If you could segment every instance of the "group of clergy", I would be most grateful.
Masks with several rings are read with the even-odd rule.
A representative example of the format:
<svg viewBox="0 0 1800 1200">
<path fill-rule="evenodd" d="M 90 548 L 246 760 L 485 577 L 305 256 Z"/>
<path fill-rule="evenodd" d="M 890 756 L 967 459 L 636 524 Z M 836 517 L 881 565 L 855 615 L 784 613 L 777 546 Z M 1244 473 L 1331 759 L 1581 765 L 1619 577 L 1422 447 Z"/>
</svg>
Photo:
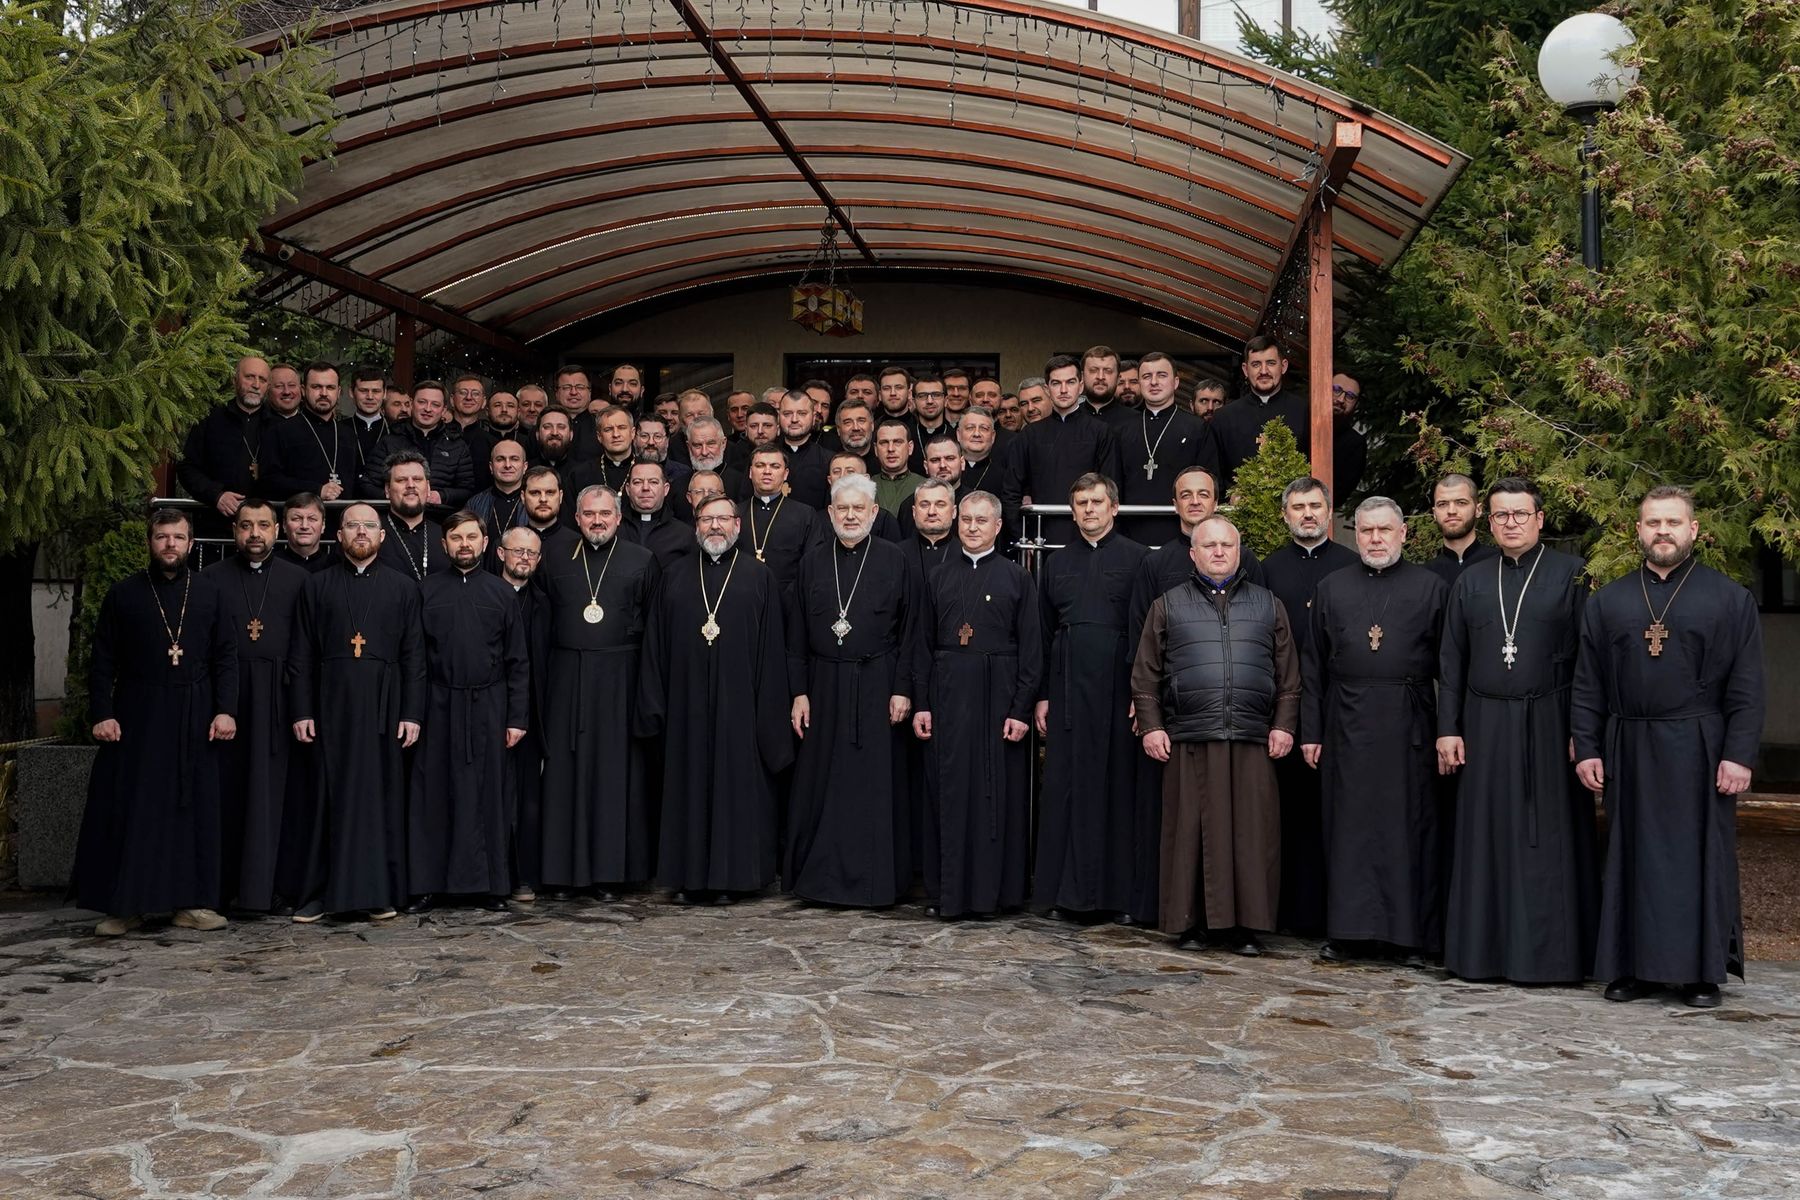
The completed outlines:
<svg viewBox="0 0 1800 1200">
<path fill-rule="evenodd" d="M 1011 498 L 928 480 L 914 487 L 902 524 L 858 454 L 830 460 L 823 512 L 793 498 L 790 454 L 760 447 L 742 502 L 711 475 L 688 487 L 691 524 L 665 512 L 662 469 L 580 488 L 565 520 L 560 476 L 546 466 L 522 474 L 526 522 L 459 508 L 440 525 L 427 457 L 402 447 L 384 466 L 388 511 L 354 503 L 339 513 L 336 554 L 296 557 L 276 545 L 310 495 L 274 506 L 246 496 L 230 517 L 237 554 L 190 572 L 191 522 L 179 511 L 152 514 L 145 572 L 116 584 L 101 606 L 89 683 L 100 744 L 74 880 L 79 901 L 105 914 L 99 933 L 135 928 L 147 912 L 202 930 L 225 924 L 217 909 L 382 919 L 447 903 L 493 907 L 664 886 L 680 901 L 729 904 L 779 882 L 798 898 L 845 907 L 889 907 L 922 885 L 929 913 L 945 920 L 1030 907 L 1065 920 L 1155 924 L 1187 946 L 1262 952 L 1259 932 L 1324 935 L 1323 958 L 1439 962 L 1463 978 L 1571 982 L 1607 978 L 1609 999 L 1676 987 L 1688 1004 L 1718 1004 L 1717 984 L 1742 971 L 1731 798 L 1747 787 L 1762 725 L 1761 653 L 1749 593 L 1694 559 L 1692 499 L 1657 488 L 1639 509 L 1639 572 L 1590 595 L 1582 562 L 1543 543 L 1537 487 L 1522 478 L 1497 482 L 1485 497 L 1496 551 L 1448 550 L 1428 567 L 1404 560 L 1405 517 L 1390 499 L 1355 509 L 1355 552 L 1330 539 L 1331 506 L 1324 484 L 1296 479 L 1282 495 L 1291 541 L 1259 563 L 1217 512 L 1213 471 L 1179 469 L 1169 495 L 1180 531 L 1157 550 L 1120 530 L 1112 477 L 1090 469 L 1067 482 L 1068 544 L 1043 558 L 1036 580 L 998 550 Z M 1610 841 L 1596 849 L 1594 794 L 1604 794 Z"/>
</svg>

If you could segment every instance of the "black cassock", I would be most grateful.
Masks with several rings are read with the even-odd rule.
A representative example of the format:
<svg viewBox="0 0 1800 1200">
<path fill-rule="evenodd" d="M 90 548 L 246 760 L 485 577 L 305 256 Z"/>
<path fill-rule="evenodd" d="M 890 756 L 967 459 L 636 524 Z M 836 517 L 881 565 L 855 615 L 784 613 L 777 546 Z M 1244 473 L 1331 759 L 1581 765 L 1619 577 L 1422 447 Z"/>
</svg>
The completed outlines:
<svg viewBox="0 0 1800 1200">
<path fill-rule="evenodd" d="M 1465 571 L 1476 564 L 1495 557 L 1500 553 L 1496 546 L 1476 541 L 1461 556 L 1446 547 L 1440 549 L 1437 555 L 1421 564 L 1438 575 L 1448 587 L 1453 589 Z"/>
<path fill-rule="evenodd" d="M 777 496 L 771 498 L 753 497 L 741 505 L 742 519 L 741 548 L 767 567 L 775 576 L 784 608 L 791 602 L 793 583 L 798 574 L 800 562 L 806 552 L 817 544 L 820 529 L 825 527 L 826 519 L 816 510 L 791 496 Z"/>
<path fill-rule="evenodd" d="M 380 562 L 408 579 L 419 582 L 429 575 L 448 571 L 451 566 L 438 523 L 426 517 L 410 527 L 389 513 L 382 516 L 385 535 L 377 552 Z"/>
<path fill-rule="evenodd" d="M 514 885 L 533 884 L 542 878 L 542 780 L 544 761 L 543 725 L 548 710 L 546 698 L 550 635 L 549 600 L 544 590 L 529 583 L 513 592 L 525 633 L 530 669 L 530 703 L 525 736 L 512 752 L 517 793 L 513 831 Z"/>
<path fill-rule="evenodd" d="M 1608 585 L 1590 599 L 1583 614 L 1580 655 L 1573 688 L 1572 722 L 1578 760 L 1602 758 L 1609 831 L 1594 974 L 1602 979 L 1629 977 L 1665 983 L 1721 983 L 1729 973 L 1743 977 L 1743 949 L 1737 863 L 1735 800 L 1716 791 L 1716 773 L 1721 760 L 1752 767 L 1759 751 L 1765 704 L 1760 623 L 1752 595 L 1732 580 L 1691 559 L 1662 580 L 1645 570 Z M 1652 656 L 1646 593 L 1667 632 L 1658 655 Z"/>
<path fill-rule="evenodd" d="M 1125 913 L 1147 923 L 1157 920 L 1156 883 L 1160 833 L 1137 782 L 1138 739 L 1131 732 L 1129 672 L 1134 648 L 1128 640 L 1130 590 L 1147 548 L 1113 531 L 1096 546 L 1078 535 L 1070 546 L 1049 556 L 1040 574 L 1041 635 L 1046 643 L 1045 680 L 1038 699 L 1048 699 L 1048 741 L 1039 806 L 1032 905 L 1081 912 Z"/>
<path fill-rule="evenodd" d="M 311 816 L 312 840 L 298 903 L 320 902 L 327 912 L 391 908 L 406 899 L 406 757 L 397 734 L 400 721 L 423 722 L 425 706 L 425 672 L 418 583 L 376 562 L 360 571 L 346 558 L 337 568 L 310 576 L 298 604 L 296 637 L 291 645 L 291 719 L 315 721 L 316 796 Z"/>
<path fill-rule="evenodd" d="M 922 581 L 899 546 L 869 534 L 852 548 L 835 538 L 803 557 L 787 619 L 790 690 L 810 697 L 811 723 L 799 748 L 792 783 L 783 873 L 783 888 L 808 899 L 837 904 L 879 907 L 896 903 L 912 885 L 912 796 L 908 774 L 909 729 L 889 722 L 889 696 L 915 697 L 914 673 L 918 665 Z M 850 629 L 837 633 L 842 601 Z"/>
<path fill-rule="evenodd" d="M 1054 413 L 1030 425 L 1008 443 L 1001 478 L 1004 528 L 1015 534 L 1020 528 L 1020 508 L 1026 496 L 1036 504 L 1069 505 L 1071 485 L 1083 474 L 1097 471 L 1117 481 L 1120 475 L 1119 449 L 1112 425 L 1080 405 L 1066 415 Z M 1057 545 L 1080 541 L 1074 522 L 1067 516 L 1042 518 L 1044 538 Z M 1029 536 L 1036 532 L 1036 522 L 1024 531 Z"/>
<path fill-rule="evenodd" d="M 1281 891 L 1278 928 L 1294 933 L 1320 937 L 1325 932 L 1326 872 L 1319 772 L 1307 766 L 1297 750 L 1275 763 L 1281 802 Z M 1319 581 L 1332 572 L 1360 564 L 1356 553 L 1330 539 L 1309 550 L 1290 540 L 1270 554 L 1261 566 L 1263 583 L 1282 601 L 1300 658 L 1311 638 L 1310 610 Z M 1312 740 L 1303 727 L 1296 737 L 1296 747 Z"/>
<path fill-rule="evenodd" d="M 736 892 L 760 891 L 775 879 L 777 864 L 775 774 L 790 765 L 793 751 L 779 582 L 741 543 L 718 559 L 704 553 L 680 559 L 663 578 L 645 633 L 640 685 L 632 720 L 636 734 L 658 740 L 662 774 L 662 811 L 658 882 L 677 890 Z M 718 629 L 710 642 L 704 634 L 710 614 Z"/>
<path fill-rule="evenodd" d="M 1260 450 L 1258 441 L 1268 421 L 1279 419 L 1286 423 L 1295 436 L 1300 454 L 1310 454 L 1310 399 L 1305 393 L 1286 390 L 1279 391 L 1265 400 L 1247 390 L 1220 409 L 1209 424 L 1217 443 L 1219 458 L 1218 494 L 1222 501 L 1228 496 L 1237 470 Z"/>
<path fill-rule="evenodd" d="M 158 570 L 135 574 L 115 584 L 103 599 L 95 628 L 89 668 L 90 716 L 95 723 L 110 719 L 120 723 L 120 741 L 101 744 L 90 778 L 70 890 L 78 906 L 122 917 L 220 904 L 220 754 L 208 735 L 214 715 L 237 713 L 238 671 L 235 646 L 213 579 L 182 567 L 171 580 Z M 178 634 L 179 661 L 171 661 L 171 632 Z"/>
<path fill-rule="evenodd" d="M 1029 738 L 1010 743 L 1001 736 L 1008 717 L 1030 725 L 1042 675 L 1043 656 L 1038 601 L 1031 579 L 1022 568 L 992 551 L 975 562 L 961 548 L 925 582 L 925 627 L 930 664 L 922 674 L 918 707 L 933 714 L 932 738 L 924 745 L 923 865 L 926 891 L 942 916 L 995 912 L 1023 905 L 1027 899 L 1032 758 Z"/>
<path fill-rule="evenodd" d="M 1441 948 L 1443 925 L 1443 827 L 1437 805 L 1435 686 L 1445 589 L 1441 579 L 1424 568 L 1403 562 L 1380 571 L 1364 566 L 1331 574 L 1319 583 L 1311 614 L 1311 634 L 1302 657 L 1302 744 L 1318 743 L 1326 858 L 1328 937 L 1349 941 L 1378 941 L 1431 953 Z"/>
<path fill-rule="evenodd" d="M 239 678 L 236 738 L 221 744 L 221 824 L 222 846 L 221 895 L 227 903 L 249 911 L 269 911 L 281 889 L 276 880 L 284 828 L 285 800 L 291 788 L 300 796 L 308 778 L 305 748 L 295 743 L 288 708 L 288 663 L 298 598 L 310 574 L 305 569 L 272 557 L 255 566 L 241 555 L 234 555 L 203 572 L 218 585 L 222 617 L 236 641 Z"/>
<path fill-rule="evenodd" d="M 1540 546 L 1514 561 L 1497 554 L 1464 573 L 1448 599 L 1440 660 L 1438 734 L 1464 738 L 1465 755 L 1456 807 L 1443 812 L 1454 831 L 1445 933 L 1445 967 L 1469 979 L 1503 978 L 1517 982 L 1581 981 L 1593 965 L 1598 885 L 1593 797 L 1580 785 L 1568 755 L 1570 689 L 1576 662 L 1582 609 L 1587 595 L 1583 560 Z M 1511 666 L 1506 662 L 1506 628 L 1517 612 Z"/>
<path fill-rule="evenodd" d="M 652 552 L 617 535 L 596 552 L 583 538 L 559 539 L 548 548 L 534 579 L 549 597 L 548 673 L 546 679 L 540 857 L 542 878 L 531 882 L 562 888 L 645 882 L 652 876 L 656 843 L 655 806 L 643 743 L 631 735 L 630 705 L 638 687 L 639 658 L 650 602 L 661 573 Z M 600 605 L 601 620 L 590 623 L 583 614 L 591 602 Z"/>
<path fill-rule="evenodd" d="M 421 609 L 427 668 L 427 709 L 410 781 L 408 815 L 408 875 L 411 892 L 505 896 L 511 889 L 511 835 L 516 797 L 513 763 L 506 745 L 506 728 L 527 728 L 529 669 L 525 633 L 512 587 L 479 566 L 466 573 L 458 569 L 428 577 L 422 586 Z"/>
<path fill-rule="evenodd" d="M 654 513 L 645 515 L 627 507 L 619 528 L 619 533 L 651 551 L 663 569 L 667 569 L 676 559 L 698 552 L 695 527 L 678 519 L 672 509 L 666 505 Z"/>
<path fill-rule="evenodd" d="M 1127 410 L 1110 421 L 1118 441 L 1121 475 L 1118 481 L 1122 505 L 1172 505 L 1172 489 L 1177 476 L 1189 467 L 1202 467 L 1218 479 L 1218 449 L 1209 423 L 1176 403 L 1157 413 L 1145 409 Z M 1172 512 L 1163 516 L 1131 516 L 1118 519 L 1121 532 L 1145 545 L 1159 547 L 1180 535 L 1180 521 Z"/>
</svg>

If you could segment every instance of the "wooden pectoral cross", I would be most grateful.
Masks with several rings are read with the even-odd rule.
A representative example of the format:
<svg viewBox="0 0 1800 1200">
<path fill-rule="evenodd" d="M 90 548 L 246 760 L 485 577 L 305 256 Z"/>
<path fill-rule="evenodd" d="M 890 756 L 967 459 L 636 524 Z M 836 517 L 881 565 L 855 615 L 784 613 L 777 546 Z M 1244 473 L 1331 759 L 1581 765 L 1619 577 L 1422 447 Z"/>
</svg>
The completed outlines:
<svg viewBox="0 0 1800 1200">
<path fill-rule="evenodd" d="M 252 618 L 247 625 L 247 631 L 250 640 L 255 641 L 259 640 L 263 629 L 263 624 L 259 618 Z"/>
<path fill-rule="evenodd" d="M 1660 657 L 1663 648 L 1663 644 L 1669 635 L 1669 629 L 1660 621 L 1653 621 L 1651 625 L 1644 631 L 1642 635 L 1649 645 L 1649 652 L 1652 657 Z"/>
<path fill-rule="evenodd" d="M 366 640 L 358 630 L 350 641 L 353 649 L 354 657 L 358 658 L 362 657 L 363 649 L 366 644 Z"/>
<path fill-rule="evenodd" d="M 965 621 L 958 630 L 959 644 L 963 646 L 967 646 L 974 633 L 972 626 Z"/>
<path fill-rule="evenodd" d="M 1378 623 L 1371 626 L 1368 632 L 1369 646 L 1372 651 L 1379 651 L 1383 634 L 1382 628 Z"/>
</svg>

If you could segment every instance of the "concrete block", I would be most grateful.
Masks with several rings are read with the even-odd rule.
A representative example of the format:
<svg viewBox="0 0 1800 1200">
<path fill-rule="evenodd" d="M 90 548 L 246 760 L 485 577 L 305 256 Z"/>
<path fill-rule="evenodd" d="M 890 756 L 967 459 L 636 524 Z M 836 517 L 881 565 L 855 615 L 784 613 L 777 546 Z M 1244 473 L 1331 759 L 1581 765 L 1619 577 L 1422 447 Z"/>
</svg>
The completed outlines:
<svg viewBox="0 0 1800 1200">
<path fill-rule="evenodd" d="M 96 747 L 47 745 L 22 748 L 17 754 L 17 776 L 13 815 L 17 829 L 17 872 L 20 887 L 66 889 L 70 880 L 91 771 L 98 751 Z"/>
</svg>

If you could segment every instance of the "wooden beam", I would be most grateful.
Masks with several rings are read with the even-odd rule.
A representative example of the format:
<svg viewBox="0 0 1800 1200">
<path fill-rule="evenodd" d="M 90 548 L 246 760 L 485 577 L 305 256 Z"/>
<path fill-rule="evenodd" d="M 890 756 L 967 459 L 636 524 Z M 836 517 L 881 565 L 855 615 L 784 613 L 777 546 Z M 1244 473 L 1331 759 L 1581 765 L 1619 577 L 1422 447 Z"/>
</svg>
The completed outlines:
<svg viewBox="0 0 1800 1200">
<path fill-rule="evenodd" d="M 1331 388 L 1334 334 L 1332 244 L 1332 209 L 1327 205 L 1315 212 L 1309 224 L 1308 355 L 1311 459 L 1313 476 L 1324 482 L 1335 501 L 1333 471 L 1333 414 Z"/>
<path fill-rule="evenodd" d="M 334 262 L 299 246 L 268 234 L 259 234 L 252 238 L 250 248 L 253 253 L 286 271 L 312 278 L 344 292 L 383 306 L 434 327 L 522 359 L 535 358 L 532 351 L 522 342 L 510 335 L 468 318 L 453 310 L 418 297 Z"/>
<path fill-rule="evenodd" d="M 1363 127 L 1360 123 L 1341 121 L 1334 128 L 1332 142 L 1326 149 L 1273 273 L 1269 289 L 1260 307 L 1256 326 L 1259 330 L 1265 327 L 1286 269 L 1302 239 L 1307 235 L 1309 217 L 1332 206 L 1354 166 L 1362 145 Z"/>
</svg>

